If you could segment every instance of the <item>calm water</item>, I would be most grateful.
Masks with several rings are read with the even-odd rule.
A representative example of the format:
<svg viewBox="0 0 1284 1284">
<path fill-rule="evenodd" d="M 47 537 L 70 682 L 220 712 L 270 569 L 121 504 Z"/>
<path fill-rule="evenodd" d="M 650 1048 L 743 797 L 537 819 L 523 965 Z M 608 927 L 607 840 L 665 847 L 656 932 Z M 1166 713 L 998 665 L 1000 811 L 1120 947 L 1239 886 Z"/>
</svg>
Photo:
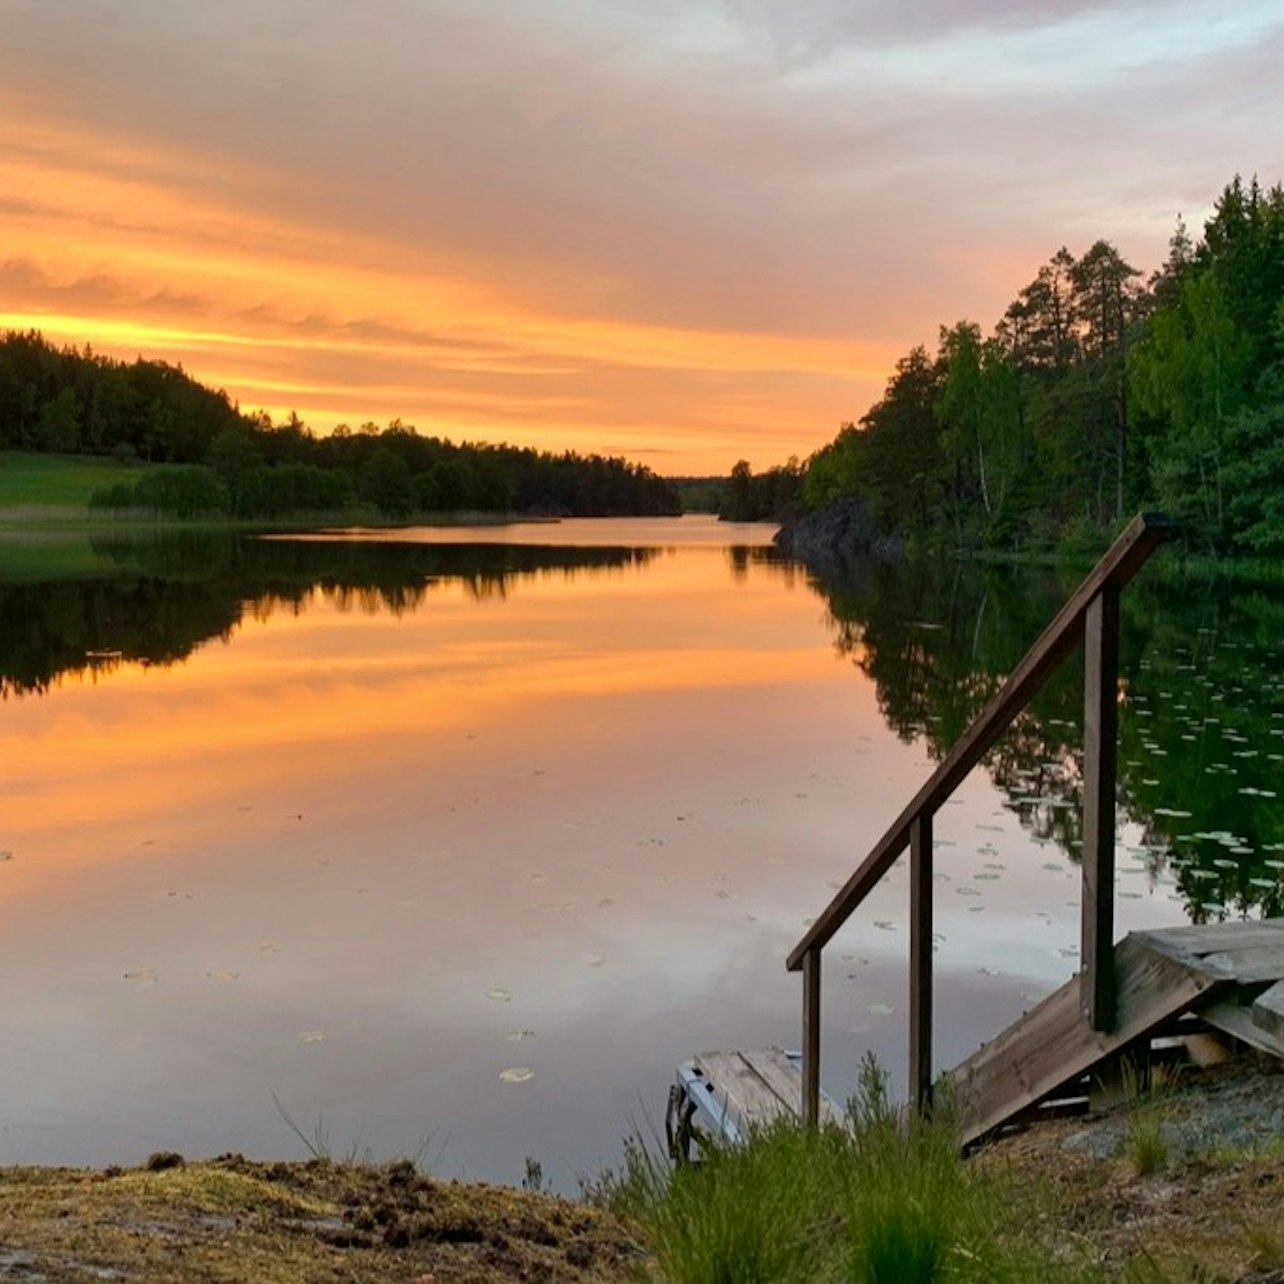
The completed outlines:
<svg viewBox="0 0 1284 1284">
<path fill-rule="evenodd" d="M 768 553 L 770 530 L 690 519 L 405 532 L 375 537 L 0 546 L 0 1035 L 7 1057 L 0 1097 L 0 1162 L 132 1163 L 157 1150 L 300 1154 L 281 1109 L 337 1153 L 425 1154 L 439 1173 L 516 1183 L 530 1154 L 563 1190 L 616 1158 L 621 1135 L 660 1116 L 676 1062 L 696 1049 L 797 1043 L 801 987 L 782 959 L 1051 615 L 1067 583 L 945 567 L 814 580 Z M 1126 595 L 1121 733 L 1119 929 L 1280 909 L 1284 808 L 1277 797 L 1284 701 L 1274 644 L 1284 623 L 1284 595 L 1171 582 L 1157 569 Z M 951 1065 L 1076 970 L 1079 688 L 1067 672 L 938 818 L 937 1065 Z M 898 869 L 826 953 L 824 1082 L 841 1099 L 866 1048 L 903 1076 L 907 878 Z"/>
</svg>

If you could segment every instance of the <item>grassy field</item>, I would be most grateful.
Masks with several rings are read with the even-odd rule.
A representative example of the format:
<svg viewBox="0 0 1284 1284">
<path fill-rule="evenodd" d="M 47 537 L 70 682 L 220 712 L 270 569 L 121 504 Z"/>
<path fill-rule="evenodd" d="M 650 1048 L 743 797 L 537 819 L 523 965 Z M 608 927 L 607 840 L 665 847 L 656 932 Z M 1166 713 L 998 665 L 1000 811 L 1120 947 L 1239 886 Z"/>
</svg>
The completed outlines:
<svg viewBox="0 0 1284 1284">
<path fill-rule="evenodd" d="M 117 483 L 131 483 L 137 480 L 142 466 L 124 464 L 112 459 L 93 456 L 69 456 L 7 451 L 0 453 L 0 509 L 36 507 L 69 508 L 86 508 L 92 493 Z"/>
</svg>

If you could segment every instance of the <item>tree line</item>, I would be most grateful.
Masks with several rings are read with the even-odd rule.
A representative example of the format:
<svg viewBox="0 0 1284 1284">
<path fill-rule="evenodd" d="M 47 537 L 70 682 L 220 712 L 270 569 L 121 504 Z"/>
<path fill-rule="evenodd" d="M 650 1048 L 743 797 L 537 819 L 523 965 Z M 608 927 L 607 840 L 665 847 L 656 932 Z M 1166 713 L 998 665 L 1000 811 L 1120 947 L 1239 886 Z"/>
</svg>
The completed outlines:
<svg viewBox="0 0 1284 1284">
<path fill-rule="evenodd" d="M 935 352 L 918 345 L 898 362 L 879 401 L 800 467 L 791 464 L 755 478 L 742 460 L 729 481 L 754 508 L 783 488 L 794 508 L 815 509 L 848 495 L 864 500 L 882 531 L 905 536 L 911 546 L 1012 549 L 1092 542 L 1138 508 L 1160 507 L 1178 520 L 1192 545 L 1219 555 L 1284 551 L 1284 189 L 1235 178 L 1223 191 L 1197 242 L 1179 220 L 1165 263 L 1147 278 L 1108 241 L 1098 240 L 1078 258 L 1062 247 L 1021 290 L 989 334 L 968 319 L 940 328 Z M 778 504 L 766 516 L 786 517 L 789 509 Z"/>
<path fill-rule="evenodd" d="M 244 413 L 222 392 L 205 387 L 177 366 L 141 358 L 130 364 L 74 347 L 54 347 L 38 331 L 9 331 L 0 336 L 0 449 L 107 456 L 151 464 L 134 483 L 115 486 L 94 497 L 97 507 L 150 509 L 185 516 L 218 513 L 250 518 L 304 511 L 335 511 L 363 502 L 394 518 L 418 512 L 480 512 L 578 516 L 674 514 L 681 509 L 676 488 L 647 468 L 620 458 L 446 440 L 422 434 L 397 418 L 387 425 L 336 426 L 330 435 L 318 435 L 293 413 L 278 425 L 265 413 Z"/>
</svg>

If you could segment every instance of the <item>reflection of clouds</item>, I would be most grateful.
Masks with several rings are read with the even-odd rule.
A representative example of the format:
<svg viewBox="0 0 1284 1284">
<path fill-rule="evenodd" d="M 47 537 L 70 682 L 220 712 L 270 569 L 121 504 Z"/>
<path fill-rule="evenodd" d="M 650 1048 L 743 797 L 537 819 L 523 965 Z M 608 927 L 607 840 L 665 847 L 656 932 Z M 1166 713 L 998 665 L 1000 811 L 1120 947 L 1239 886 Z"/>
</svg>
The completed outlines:
<svg viewBox="0 0 1284 1284">
<path fill-rule="evenodd" d="M 396 1155 L 435 1130 L 444 1150 L 438 1170 L 517 1182 L 527 1153 L 563 1173 L 607 1163 L 640 1108 L 658 1117 L 677 1061 L 700 1049 L 798 1043 L 802 987 L 783 962 L 804 928 L 923 780 L 921 744 L 904 744 L 881 723 L 871 680 L 835 656 L 815 597 L 788 589 L 787 568 L 751 555 L 738 582 L 721 547 L 669 550 L 620 575 L 537 574 L 506 600 L 479 608 L 460 583 L 441 586 L 427 608 L 395 615 L 376 593 L 362 615 L 318 593 L 256 619 L 168 671 L 124 666 L 95 687 L 70 685 L 8 707 L 0 731 L 4 840 L 21 858 L 0 866 L 0 971 L 18 998 L 0 1007 L 6 1053 L 7 1154 L 15 1160 L 134 1162 L 156 1148 L 277 1154 L 293 1145 L 270 1100 L 273 1091 L 297 1119 L 323 1118 L 339 1152 L 356 1137 L 378 1157 Z M 1021 829 L 981 770 L 937 817 L 935 945 L 937 1066 L 953 1065 L 1075 969 L 1077 871 Z M 825 1087 L 841 1098 L 870 1049 L 904 1082 L 908 878 L 901 864 L 832 943 L 824 958 Z M 1160 895 L 1120 903 L 1120 930 L 1172 922 L 1174 907 Z M 516 1089 L 499 1077 L 513 1068 L 534 1072 Z"/>
</svg>

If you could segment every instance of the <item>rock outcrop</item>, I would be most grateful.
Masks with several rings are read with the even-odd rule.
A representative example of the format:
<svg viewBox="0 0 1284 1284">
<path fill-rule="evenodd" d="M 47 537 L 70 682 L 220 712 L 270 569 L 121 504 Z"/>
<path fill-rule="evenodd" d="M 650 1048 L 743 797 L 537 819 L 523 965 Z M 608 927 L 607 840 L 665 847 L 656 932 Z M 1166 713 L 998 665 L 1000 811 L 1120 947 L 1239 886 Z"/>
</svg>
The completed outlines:
<svg viewBox="0 0 1284 1284">
<path fill-rule="evenodd" d="M 857 561 L 869 559 L 892 561 L 901 559 L 905 552 L 904 540 L 881 533 L 867 506 L 859 499 L 847 497 L 835 501 L 818 510 L 785 523 L 774 538 L 775 545 L 782 552 L 810 565 L 823 566 L 848 565 Z"/>
</svg>

